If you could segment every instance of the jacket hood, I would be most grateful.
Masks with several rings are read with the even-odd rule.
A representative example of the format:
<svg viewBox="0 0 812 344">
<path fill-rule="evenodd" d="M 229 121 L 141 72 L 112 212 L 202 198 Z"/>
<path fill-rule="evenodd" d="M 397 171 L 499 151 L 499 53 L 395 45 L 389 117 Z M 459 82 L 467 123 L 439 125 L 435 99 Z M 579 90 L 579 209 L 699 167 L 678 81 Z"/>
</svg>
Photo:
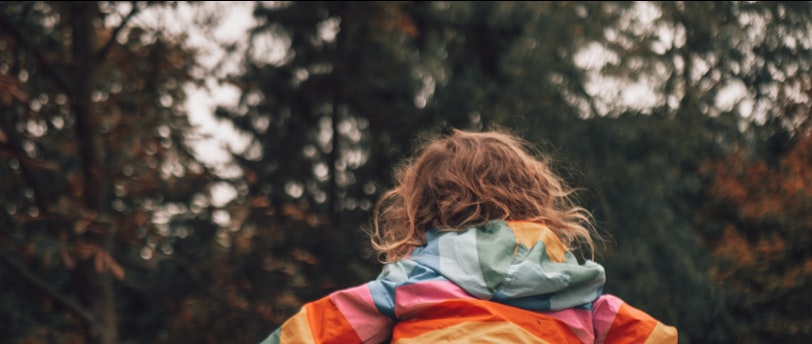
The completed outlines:
<svg viewBox="0 0 812 344">
<path fill-rule="evenodd" d="M 433 270 L 475 297 L 532 310 L 557 310 L 575 307 L 587 307 L 601 295 L 605 280 L 605 272 L 602 266 L 590 260 L 580 264 L 572 252 L 568 251 L 554 232 L 544 225 L 530 222 L 516 222 L 494 221 L 486 224 L 457 231 L 441 231 L 433 229 L 426 232 L 427 244 L 414 250 L 408 260 Z"/>
</svg>

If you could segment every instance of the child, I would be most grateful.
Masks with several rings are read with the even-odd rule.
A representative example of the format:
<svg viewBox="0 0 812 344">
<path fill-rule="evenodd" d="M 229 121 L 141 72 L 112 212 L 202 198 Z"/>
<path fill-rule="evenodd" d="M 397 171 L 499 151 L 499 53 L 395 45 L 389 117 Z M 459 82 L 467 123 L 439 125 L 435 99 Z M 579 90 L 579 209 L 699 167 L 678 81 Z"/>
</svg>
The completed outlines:
<svg viewBox="0 0 812 344">
<path fill-rule="evenodd" d="M 535 159 L 525 148 L 525 143 L 512 135 L 497 131 L 480 133 L 455 130 L 450 135 L 431 141 L 419 151 L 415 159 L 399 170 L 396 187 L 383 195 L 376 207 L 370 241 L 385 265 L 378 279 L 363 285 L 335 292 L 321 299 L 305 304 L 300 311 L 265 339 L 262 343 L 427 343 L 450 342 L 484 343 L 677 343 L 677 331 L 611 295 L 602 294 L 605 276 L 603 267 L 589 259 L 580 264 L 571 251 L 582 245 L 594 251 L 588 212 L 569 201 L 571 192 L 543 161 Z"/>
</svg>

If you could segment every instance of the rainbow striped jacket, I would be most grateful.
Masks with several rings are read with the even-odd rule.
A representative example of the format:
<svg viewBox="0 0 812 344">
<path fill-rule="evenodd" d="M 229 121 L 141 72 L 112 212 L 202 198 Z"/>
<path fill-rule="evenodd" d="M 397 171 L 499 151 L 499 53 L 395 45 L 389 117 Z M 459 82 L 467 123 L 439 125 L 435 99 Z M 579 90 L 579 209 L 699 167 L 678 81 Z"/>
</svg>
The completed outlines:
<svg viewBox="0 0 812 344">
<path fill-rule="evenodd" d="M 320 343 L 585 343 L 677 343 L 677 330 L 660 322 L 648 314 L 629 305 L 617 297 L 602 293 L 606 273 L 601 265 L 589 260 L 581 264 L 550 229 L 538 223 L 494 221 L 487 224 L 462 231 L 445 231 L 431 230 L 426 232 L 427 244 L 414 250 L 408 258 L 386 265 L 377 279 L 363 285 L 338 291 L 303 306 L 301 310 L 269 335 L 261 344 Z"/>
</svg>

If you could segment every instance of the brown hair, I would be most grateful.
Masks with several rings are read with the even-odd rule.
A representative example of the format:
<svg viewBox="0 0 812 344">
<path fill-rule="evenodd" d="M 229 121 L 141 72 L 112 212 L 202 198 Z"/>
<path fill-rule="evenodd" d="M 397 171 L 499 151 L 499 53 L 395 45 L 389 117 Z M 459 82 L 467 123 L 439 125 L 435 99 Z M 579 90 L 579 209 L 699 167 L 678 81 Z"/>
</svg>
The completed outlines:
<svg viewBox="0 0 812 344">
<path fill-rule="evenodd" d="M 505 131 L 471 132 L 453 130 L 451 135 L 430 141 L 419 150 L 414 158 L 397 170 L 395 187 L 383 195 L 375 206 L 371 242 L 382 262 L 391 262 L 408 256 L 414 247 L 424 245 L 426 241 L 424 231 L 433 228 L 449 231 L 457 230 L 494 220 L 517 221 L 530 221 L 544 224 L 556 233 L 568 248 L 583 242 L 593 253 L 594 245 L 591 235 L 591 215 L 587 210 L 574 204 L 570 197 L 574 190 L 566 186 L 561 178 L 551 171 L 544 159 L 538 159 L 529 153 L 528 143 Z"/>
</svg>

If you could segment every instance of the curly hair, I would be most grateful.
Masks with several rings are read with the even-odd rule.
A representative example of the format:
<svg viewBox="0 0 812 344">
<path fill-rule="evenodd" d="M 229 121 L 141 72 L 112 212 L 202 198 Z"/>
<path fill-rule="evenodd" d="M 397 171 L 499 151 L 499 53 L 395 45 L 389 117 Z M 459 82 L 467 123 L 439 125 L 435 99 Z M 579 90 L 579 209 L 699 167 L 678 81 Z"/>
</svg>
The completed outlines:
<svg viewBox="0 0 812 344">
<path fill-rule="evenodd" d="M 407 257 L 414 247 L 426 245 L 425 231 L 432 228 L 444 231 L 454 231 L 495 220 L 536 222 L 549 226 L 569 249 L 584 243 L 594 258 L 594 247 L 591 214 L 585 209 L 574 204 L 571 196 L 575 190 L 565 185 L 563 179 L 553 173 L 543 158 L 532 156 L 529 143 L 505 131 L 469 132 L 454 129 L 450 135 L 429 141 L 415 155 L 396 171 L 396 186 L 382 195 L 374 209 L 373 227 L 370 233 L 371 244 L 381 262 L 391 262 Z"/>
</svg>

